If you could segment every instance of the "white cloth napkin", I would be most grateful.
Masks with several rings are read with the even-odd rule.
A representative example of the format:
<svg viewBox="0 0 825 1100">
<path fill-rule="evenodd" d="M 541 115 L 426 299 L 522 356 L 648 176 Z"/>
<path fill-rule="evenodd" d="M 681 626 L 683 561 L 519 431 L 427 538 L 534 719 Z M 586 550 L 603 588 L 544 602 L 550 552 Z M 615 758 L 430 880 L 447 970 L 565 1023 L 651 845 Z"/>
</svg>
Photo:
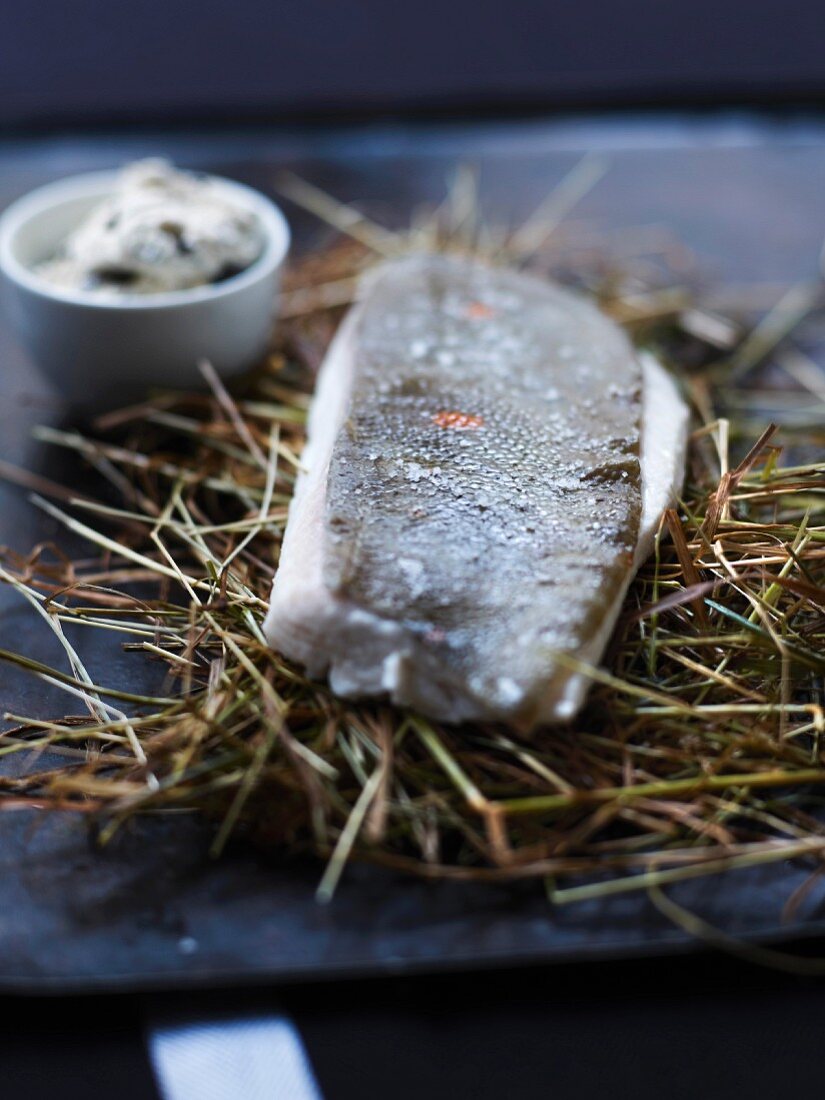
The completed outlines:
<svg viewBox="0 0 825 1100">
<path fill-rule="evenodd" d="M 231 1018 L 157 1023 L 148 1030 L 149 1055 L 162 1100 L 323 1100 L 299 1035 L 291 1021 L 281 1014 L 257 1014 Z"/>
</svg>

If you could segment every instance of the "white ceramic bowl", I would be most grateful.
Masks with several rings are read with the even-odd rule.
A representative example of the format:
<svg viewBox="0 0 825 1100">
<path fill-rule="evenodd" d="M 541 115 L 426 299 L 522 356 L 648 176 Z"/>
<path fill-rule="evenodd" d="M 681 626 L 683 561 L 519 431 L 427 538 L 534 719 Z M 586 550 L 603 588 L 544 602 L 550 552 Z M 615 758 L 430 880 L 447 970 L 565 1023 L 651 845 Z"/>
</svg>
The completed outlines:
<svg viewBox="0 0 825 1100">
<path fill-rule="evenodd" d="M 289 230 L 282 212 L 261 193 L 231 180 L 215 180 L 229 201 L 258 215 L 266 240 L 261 256 L 245 271 L 217 284 L 166 293 L 110 297 L 55 287 L 33 270 L 33 265 L 52 256 L 57 246 L 91 209 L 111 192 L 117 173 L 109 170 L 72 177 L 42 187 L 14 202 L 0 217 L 0 264 L 8 313 L 20 340 L 42 370 L 72 405 L 102 409 L 135 400 L 155 385 L 182 388 L 203 385 L 198 362 L 207 358 L 221 375 L 229 377 L 253 365 L 265 350 L 271 334 L 282 265 L 289 247 Z"/>
</svg>

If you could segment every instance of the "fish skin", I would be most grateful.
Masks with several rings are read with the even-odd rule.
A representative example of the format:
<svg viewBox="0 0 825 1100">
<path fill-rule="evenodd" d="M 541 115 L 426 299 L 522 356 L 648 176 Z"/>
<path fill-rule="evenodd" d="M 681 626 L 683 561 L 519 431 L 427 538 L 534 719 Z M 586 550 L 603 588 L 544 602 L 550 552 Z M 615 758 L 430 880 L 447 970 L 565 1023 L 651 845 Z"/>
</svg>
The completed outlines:
<svg viewBox="0 0 825 1100">
<path fill-rule="evenodd" d="M 586 300 L 544 281 L 474 261 L 440 256 L 415 256 L 383 265 L 367 279 L 362 302 L 351 311 L 324 362 L 312 410 L 303 473 L 293 502 L 265 630 L 272 644 L 319 676 L 327 674 L 336 693 L 353 697 L 382 695 L 444 721 L 499 720 L 523 727 L 573 716 L 587 685 L 558 654 L 598 659 L 641 550 L 644 495 L 640 460 L 644 368 L 621 330 Z M 678 446 L 668 463 L 678 468 Z"/>
</svg>

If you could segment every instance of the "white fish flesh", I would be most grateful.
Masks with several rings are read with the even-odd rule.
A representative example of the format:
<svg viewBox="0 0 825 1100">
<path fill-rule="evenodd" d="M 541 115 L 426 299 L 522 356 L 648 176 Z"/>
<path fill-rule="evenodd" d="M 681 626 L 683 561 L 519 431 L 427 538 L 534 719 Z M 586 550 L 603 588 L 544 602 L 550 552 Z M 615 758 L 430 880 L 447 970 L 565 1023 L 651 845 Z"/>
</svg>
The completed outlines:
<svg viewBox="0 0 825 1100">
<path fill-rule="evenodd" d="M 572 718 L 584 699 L 589 679 L 564 661 L 564 654 L 594 664 L 601 656 L 636 568 L 648 554 L 661 516 L 683 476 L 687 412 L 670 377 L 652 357 L 638 357 L 620 328 L 582 297 L 538 279 L 469 260 L 439 256 L 416 256 L 384 264 L 366 279 L 361 300 L 344 320 L 321 367 L 307 437 L 264 630 L 271 644 L 345 697 L 383 697 L 445 722 L 502 721 L 524 728 Z"/>
</svg>

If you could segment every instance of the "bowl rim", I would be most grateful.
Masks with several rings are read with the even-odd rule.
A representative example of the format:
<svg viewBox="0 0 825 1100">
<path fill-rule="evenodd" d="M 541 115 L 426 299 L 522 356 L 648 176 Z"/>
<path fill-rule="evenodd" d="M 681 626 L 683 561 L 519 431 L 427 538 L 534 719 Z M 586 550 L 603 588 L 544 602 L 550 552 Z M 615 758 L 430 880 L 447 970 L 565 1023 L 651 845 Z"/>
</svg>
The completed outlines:
<svg viewBox="0 0 825 1100">
<path fill-rule="evenodd" d="M 106 198 L 120 174 L 120 169 L 108 169 L 65 177 L 35 188 L 14 201 L 0 215 L 0 270 L 8 279 L 40 297 L 90 309 L 132 311 L 155 309 L 168 309 L 217 300 L 237 293 L 278 269 L 284 261 L 290 247 L 291 235 L 287 220 L 280 208 L 262 192 L 237 181 L 209 173 L 209 177 L 237 203 L 259 216 L 265 240 L 261 254 L 244 270 L 221 282 L 172 291 L 127 295 L 108 295 L 99 291 L 75 291 L 54 285 L 18 259 L 14 250 L 17 235 L 30 221 L 44 212 L 83 198 Z"/>
</svg>

